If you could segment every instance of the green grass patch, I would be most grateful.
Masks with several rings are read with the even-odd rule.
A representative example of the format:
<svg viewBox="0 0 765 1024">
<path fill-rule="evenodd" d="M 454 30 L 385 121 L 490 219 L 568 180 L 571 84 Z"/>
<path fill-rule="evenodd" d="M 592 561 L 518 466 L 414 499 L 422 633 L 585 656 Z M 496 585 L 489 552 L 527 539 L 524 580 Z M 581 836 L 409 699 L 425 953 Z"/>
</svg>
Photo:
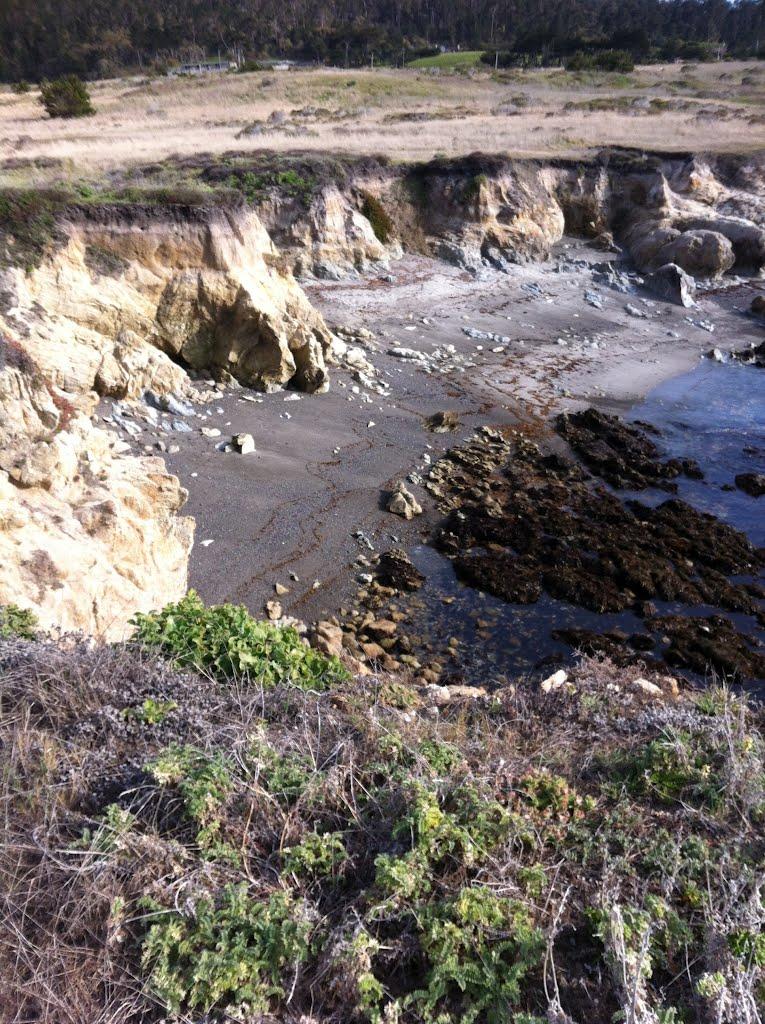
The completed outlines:
<svg viewBox="0 0 765 1024">
<path fill-rule="evenodd" d="M 447 70 L 463 70 L 480 66 L 484 51 L 473 51 L 446 52 L 430 57 L 421 58 L 408 63 L 408 67 L 421 69 L 436 68 Z"/>
</svg>

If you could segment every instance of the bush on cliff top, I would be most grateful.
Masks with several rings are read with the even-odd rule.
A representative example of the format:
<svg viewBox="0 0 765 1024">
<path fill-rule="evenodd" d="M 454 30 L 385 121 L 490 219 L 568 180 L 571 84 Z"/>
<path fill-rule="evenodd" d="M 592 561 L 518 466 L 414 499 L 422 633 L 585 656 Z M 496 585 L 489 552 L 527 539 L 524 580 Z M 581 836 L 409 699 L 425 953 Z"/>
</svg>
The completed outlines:
<svg viewBox="0 0 765 1024">
<path fill-rule="evenodd" d="M 91 103 L 88 89 L 85 83 L 75 75 L 68 75 L 52 81 L 45 81 L 41 83 L 39 100 L 51 118 L 73 118 L 94 115 L 95 111 Z"/>
<path fill-rule="evenodd" d="M 136 615 L 132 623 L 136 626 L 135 638 L 144 645 L 157 648 L 177 664 L 223 679 L 246 675 L 269 687 L 282 682 L 291 682 L 306 689 L 323 689 L 348 677 L 348 673 L 337 659 L 326 657 L 304 644 L 296 630 L 290 627 L 280 627 L 254 619 L 245 607 L 229 604 L 207 607 L 192 589 L 182 600 L 157 612 Z"/>
</svg>

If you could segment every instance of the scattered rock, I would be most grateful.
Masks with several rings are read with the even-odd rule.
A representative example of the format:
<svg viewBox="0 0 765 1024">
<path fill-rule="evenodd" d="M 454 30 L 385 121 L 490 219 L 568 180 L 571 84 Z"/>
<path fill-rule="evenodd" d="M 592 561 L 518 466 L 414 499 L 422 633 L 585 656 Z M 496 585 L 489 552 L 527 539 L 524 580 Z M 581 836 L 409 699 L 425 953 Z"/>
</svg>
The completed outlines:
<svg viewBox="0 0 765 1024">
<path fill-rule="evenodd" d="M 274 590 L 277 595 L 281 597 L 286 595 L 290 592 L 289 588 L 278 582 L 274 583 Z"/>
<path fill-rule="evenodd" d="M 443 686 L 431 684 L 426 687 L 427 698 L 432 705 L 443 707 L 465 701 L 473 701 L 486 696 L 486 690 L 482 687 L 477 687 L 462 685 L 449 685 Z"/>
<path fill-rule="evenodd" d="M 765 342 L 761 342 L 759 346 L 751 345 L 747 348 L 731 353 L 731 358 L 735 361 L 765 369 Z"/>
<path fill-rule="evenodd" d="M 548 694 L 562 688 L 568 682 L 568 675 L 566 671 L 562 669 L 557 671 L 552 675 L 544 680 L 540 684 L 540 688 L 543 692 Z"/>
<path fill-rule="evenodd" d="M 765 316 L 765 295 L 757 295 L 752 301 L 750 309 L 753 314 L 760 316 Z"/>
<path fill-rule="evenodd" d="M 319 621 L 314 628 L 311 638 L 311 644 L 317 649 L 330 656 L 340 657 L 344 655 L 343 636 L 343 631 L 339 626 L 327 621 Z"/>
<path fill-rule="evenodd" d="M 627 313 L 635 318 L 647 318 L 648 315 L 646 311 L 640 309 L 632 304 L 629 303 L 625 305 L 625 310 Z"/>
<path fill-rule="evenodd" d="M 381 555 L 377 568 L 378 579 L 384 585 L 400 591 L 417 591 L 425 581 L 425 576 L 414 566 L 406 553 L 400 549 L 393 549 Z"/>
<path fill-rule="evenodd" d="M 406 485 L 403 481 L 399 481 L 395 486 L 392 492 L 387 505 L 388 511 L 400 516 L 409 521 L 414 517 L 421 514 L 423 510 L 413 494 L 407 489 Z"/>
<path fill-rule="evenodd" d="M 427 429 L 434 433 L 444 433 L 454 431 L 459 427 L 460 422 L 458 413 L 448 411 L 440 411 L 428 417 L 425 422 Z"/>
<path fill-rule="evenodd" d="M 664 695 L 661 687 L 641 677 L 633 680 L 631 685 L 646 695 L 652 697 L 663 697 Z"/>
<path fill-rule="evenodd" d="M 398 628 L 395 622 L 387 619 L 379 619 L 363 624 L 363 630 L 378 640 L 395 636 L 397 632 Z"/>
<path fill-rule="evenodd" d="M 266 614 L 269 620 L 274 621 L 278 620 L 282 618 L 283 612 L 282 606 L 280 602 L 275 600 L 266 601 L 265 608 Z"/>
<path fill-rule="evenodd" d="M 234 449 L 243 455 L 255 452 L 256 448 L 252 435 L 248 433 L 240 433 L 233 435 L 231 443 Z"/>
</svg>

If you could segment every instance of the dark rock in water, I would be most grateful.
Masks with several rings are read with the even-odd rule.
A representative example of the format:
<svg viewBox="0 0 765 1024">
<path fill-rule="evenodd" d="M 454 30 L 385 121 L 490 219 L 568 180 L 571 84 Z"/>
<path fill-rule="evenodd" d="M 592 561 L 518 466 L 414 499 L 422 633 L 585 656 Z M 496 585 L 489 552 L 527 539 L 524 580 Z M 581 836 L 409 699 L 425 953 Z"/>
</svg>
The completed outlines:
<svg viewBox="0 0 765 1024">
<path fill-rule="evenodd" d="M 425 577 L 413 564 L 405 552 L 400 549 L 393 549 L 381 555 L 377 570 L 378 579 L 383 585 L 402 591 L 414 591 L 420 588 L 425 581 Z"/>
<path fill-rule="evenodd" d="M 731 353 L 731 359 L 748 365 L 752 365 L 761 368 L 765 368 L 765 341 L 756 346 L 753 345 L 747 348 Z"/>
<path fill-rule="evenodd" d="M 722 616 L 712 616 L 705 618 L 694 618 L 675 615 L 651 619 L 646 623 L 648 627 L 660 633 L 670 643 L 664 654 L 667 664 L 678 667 L 689 668 L 703 676 L 710 668 L 721 675 L 755 679 L 765 679 L 765 655 L 757 650 L 753 650 L 749 642 L 728 619 Z"/>
<path fill-rule="evenodd" d="M 754 497 L 759 497 L 765 494 L 765 474 L 761 473 L 750 472 L 739 474 L 735 477 L 735 483 L 737 488 Z"/>
<path fill-rule="evenodd" d="M 667 263 L 653 273 L 648 275 L 645 280 L 646 286 L 657 295 L 686 307 L 690 307 L 694 305 L 696 286 L 694 278 L 675 263 Z"/>
<path fill-rule="evenodd" d="M 637 424 L 628 424 L 618 418 L 592 408 L 572 414 L 562 414 L 556 418 L 556 430 L 567 441 L 589 469 L 615 487 L 639 490 L 654 486 L 674 491 L 677 486 L 669 482 L 684 473 L 696 479 L 704 478 L 700 468 L 693 460 L 661 460 L 659 448 Z"/>
<path fill-rule="evenodd" d="M 645 658 L 645 652 L 652 652 L 656 645 L 654 638 L 648 634 L 638 634 L 628 635 L 619 630 L 613 630 L 602 632 L 576 628 L 566 628 L 553 631 L 553 638 L 569 645 L 575 650 L 587 655 L 605 655 L 617 665 L 628 665 L 638 660 L 655 669 L 661 666 L 654 658 Z"/>
<path fill-rule="evenodd" d="M 751 312 L 756 315 L 765 316 L 765 295 L 758 295 L 753 300 L 750 307 Z"/>
<path fill-rule="evenodd" d="M 543 587 L 539 572 L 533 568 L 520 564 L 519 560 L 503 552 L 486 554 L 469 554 L 457 558 L 454 563 L 457 576 L 461 581 L 479 589 L 489 589 L 491 593 L 511 603 L 524 604 L 532 604 L 539 600 Z"/>
</svg>

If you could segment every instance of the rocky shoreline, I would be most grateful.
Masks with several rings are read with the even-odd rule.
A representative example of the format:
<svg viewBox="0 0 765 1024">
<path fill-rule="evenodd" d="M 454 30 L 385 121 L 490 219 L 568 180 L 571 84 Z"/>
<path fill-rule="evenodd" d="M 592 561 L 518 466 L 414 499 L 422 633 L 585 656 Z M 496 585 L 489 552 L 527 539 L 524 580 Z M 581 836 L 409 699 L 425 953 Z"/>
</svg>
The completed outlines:
<svg viewBox="0 0 765 1024">
<path fill-rule="evenodd" d="M 731 271 L 756 272 L 765 257 L 765 235 L 752 214 L 761 190 L 760 161 L 610 154 L 584 165 L 519 162 L 484 156 L 399 169 L 377 162 L 301 166 L 305 187 L 284 189 L 284 171 L 261 172 L 257 194 L 248 194 L 255 165 L 240 158 L 192 167 L 205 189 L 159 194 L 149 168 L 142 179 L 146 202 L 115 189 L 75 202 L 67 194 L 38 196 L 27 218 L 19 195 L 6 196 L 10 222 L 0 225 L 0 327 L 3 339 L 3 389 L 10 415 L 3 425 L 3 485 L 18 514 L 4 519 L 4 597 L 36 609 L 44 626 L 123 636 L 132 613 L 180 596 L 190 578 L 208 600 L 243 602 L 260 614 L 270 600 L 285 616 L 316 622 L 348 601 L 354 576 L 368 574 L 354 561 L 356 531 L 372 536 L 377 554 L 391 548 L 389 506 L 405 513 L 393 545 L 408 547 L 434 524 L 432 502 L 418 525 L 423 479 L 456 436 L 486 424 L 543 426 L 551 414 L 600 401 L 617 403 L 692 362 L 714 332 L 748 334 L 755 354 L 759 319 L 736 305 L 737 287 L 751 300 L 752 284 L 737 278 L 728 292 L 709 286 Z M 64 564 L 65 538 L 82 549 L 86 565 L 114 566 L 83 599 Z M 48 553 L 43 593 L 23 552 L 30 546 Z M 412 653 L 405 644 L 399 652 L 414 671 L 438 671 Z M 186 496 L 199 533 L 193 547 L 191 519 L 174 519 Z M 694 467 L 667 465 L 659 471 L 669 487 L 676 472 L 694 474 Z M 142 484 L 148 474 L 159 489 L 153 509 Z M 651 462 L 650 441 L 643 439 L 632 459 Z M 402 665 L 370 632 L 361 640 Z M 143 461 L 161 456 L 174 477 Z M 170 552 L 171 572 L 157 568 L 162 550 Z M 33 424 L 24 403 L 44 412 Z"/>
</svg>

